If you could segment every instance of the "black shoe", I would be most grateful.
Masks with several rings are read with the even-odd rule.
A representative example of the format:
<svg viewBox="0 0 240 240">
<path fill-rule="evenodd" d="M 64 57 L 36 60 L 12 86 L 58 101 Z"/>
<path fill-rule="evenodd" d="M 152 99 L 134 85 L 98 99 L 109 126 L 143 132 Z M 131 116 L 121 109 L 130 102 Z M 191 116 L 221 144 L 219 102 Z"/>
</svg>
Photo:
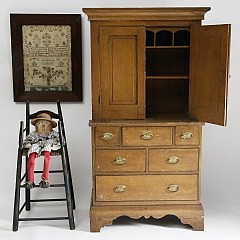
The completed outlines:
<svg viewBox="0 0 240 240">
<path fill-rule="evenodd" d="M 24 185 L 25 188 L 30 189 L 34 188 L 35 187 L 35 183 L 33 182 L 26 182 Z"/>
<path fill-rule="evenodd" d="M 41 180 L 41 182 L 39 184 L 40 187 L 43 188 L 49 188 L 50 187 L 50 183 L 46 180 Z"/>
</svg>

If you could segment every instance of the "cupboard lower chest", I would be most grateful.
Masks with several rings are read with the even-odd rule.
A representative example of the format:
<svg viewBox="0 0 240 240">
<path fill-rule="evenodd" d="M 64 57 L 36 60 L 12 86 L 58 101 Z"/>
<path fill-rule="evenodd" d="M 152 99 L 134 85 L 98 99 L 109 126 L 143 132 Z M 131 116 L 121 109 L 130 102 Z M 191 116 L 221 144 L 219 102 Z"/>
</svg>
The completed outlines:
<svg viewBox="0 0 240 240">
<path fill-rule="evenodd" d="M 171 214 L 176 216 L 184 223 L 190 224 L 194 230 L 203 230 L 203 210 L 200 202 L 201 146 L 201 140 L 202 122 L 155 122 L 140 120 L 138 121 L 132 121 L 90 122 L 92 133 L 92 200 L 90 212 L 90 225 L 91 231 L 99 231 L 104 225 L 111 224 L 113 220 L 120 216 L 128 216 L 133 218 L 148 217 L 152 216 L 158 218 Z"/>
</svg>

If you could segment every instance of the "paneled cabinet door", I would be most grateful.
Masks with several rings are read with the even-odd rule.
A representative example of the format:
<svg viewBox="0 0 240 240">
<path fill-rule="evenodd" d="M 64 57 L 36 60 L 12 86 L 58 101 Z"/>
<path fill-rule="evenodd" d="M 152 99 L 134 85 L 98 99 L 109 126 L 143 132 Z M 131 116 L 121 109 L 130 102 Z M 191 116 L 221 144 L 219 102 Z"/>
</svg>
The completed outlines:
<svg viewBox="0 0 240 240">
<path fill-rule="evenodd" d="M 225 25 L 201 26 L 193 26 L 191 30 L 191 53 L 190 60 L 191 58 L 190 67 L 190 103 L 189 110 L 190 116 L 194 119 L 220 125 L 226 125 L 227 88 L 229 59 L 230 31 L 230 25 L 224 24 Z"/>
<path fill-rule="evenodd" d="M 112 27 L 101 27 L 100 32 L 100 51 L 100 94 L 101 118 L 104 119 L 143 119 L 145 114 L 144 104 L 145 100 L 144 74 L 145 62 L 144 63 L 145 55 L 145 50 L 144 46 L 145 42 L 145 29 L 142 27 Z"/>
</svg>

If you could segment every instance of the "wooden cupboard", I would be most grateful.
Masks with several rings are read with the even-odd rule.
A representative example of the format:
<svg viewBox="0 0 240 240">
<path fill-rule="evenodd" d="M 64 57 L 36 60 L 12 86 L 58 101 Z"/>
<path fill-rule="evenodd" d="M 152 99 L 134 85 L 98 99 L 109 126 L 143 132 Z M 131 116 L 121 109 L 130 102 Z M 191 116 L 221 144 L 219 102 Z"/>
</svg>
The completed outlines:
<svg viewBox="0 0 240 240">
<path fill-rule="evenodd" d="M 201 145 L 201 133 L 204 122 L 225 125 L 226 119 L 228 67 L 229 63 L 230 24 L 206 26 L 201 24 L 205 14 L 211 8 L 205 7 L 189 8 L 87 8 L 83 9 L 90 21 L 91 31 L 92 98 L 92 120 L 90 124 L 92 130 L 93 180 L 92 202 L 90 212 L 90 225 L 91 231 L 99 231 L 102 226 L 109 224 L 116 218 L 123 215 L 135 218 L 152 216 L 158 218 L 170 214 L 175 215 L 184 223 L 190 224 L 194 230 L 203 230 L 203 211 L 200 201 Z"/>
</svg>

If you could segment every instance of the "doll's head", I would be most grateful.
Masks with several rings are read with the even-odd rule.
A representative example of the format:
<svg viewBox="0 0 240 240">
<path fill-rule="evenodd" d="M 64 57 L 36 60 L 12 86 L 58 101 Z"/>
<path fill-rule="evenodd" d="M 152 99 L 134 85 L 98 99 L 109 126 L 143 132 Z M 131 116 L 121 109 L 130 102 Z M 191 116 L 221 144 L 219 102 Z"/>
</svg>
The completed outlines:
<svg viewBox="0 0 240 240">
<path fill-rule="evenodd" d="M 42 112 L 36 117 L 38 118 L 32 119 L 31 123 L 35 126 L 36 133 L 37 132 L 41 134 L 47 134 L 51 132 L 53 130 L 51 129 L 57 126 L 56 122 L 52 120 L 50 115 L 44 112 Z"/>
<path fill-rule="evenodd" d="M 40 134 L 47 134 L 51 132 L 53 127 L 52 128 L 52 123 L 46 120 L 37 120 L 35 124 L 35 128 L 36 132 L 38 132 Z"/>
</svg>

